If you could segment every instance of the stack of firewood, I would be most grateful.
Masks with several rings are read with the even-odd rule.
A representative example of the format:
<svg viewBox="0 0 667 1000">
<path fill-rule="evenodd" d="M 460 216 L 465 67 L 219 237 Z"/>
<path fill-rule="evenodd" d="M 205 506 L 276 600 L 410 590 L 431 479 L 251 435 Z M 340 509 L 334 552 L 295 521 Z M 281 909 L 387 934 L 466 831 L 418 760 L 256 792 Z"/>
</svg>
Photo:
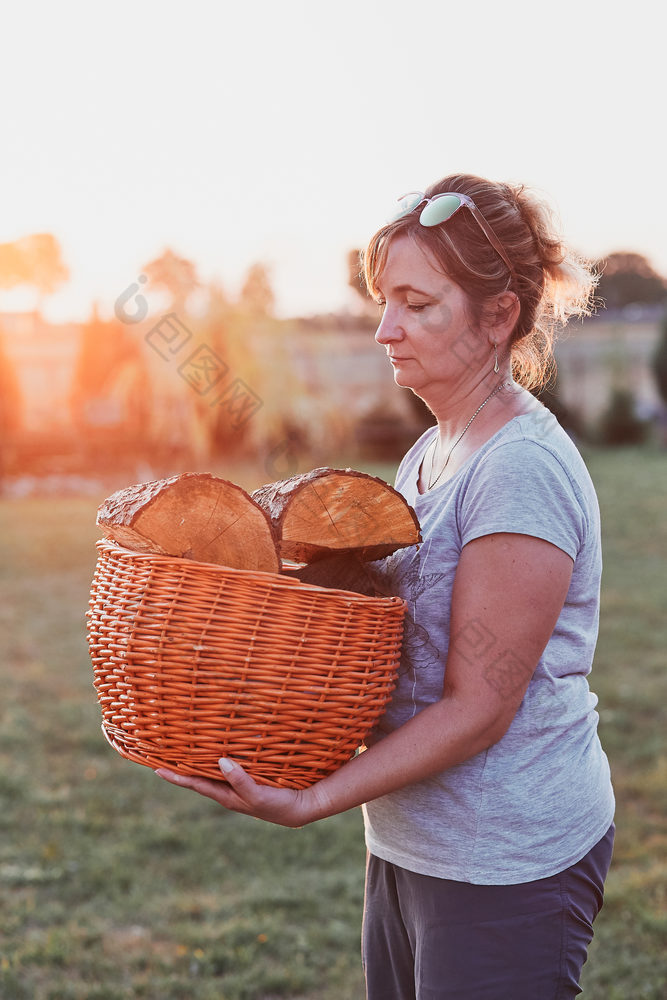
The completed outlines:
<svg viewBox="0 0 667 1000">
<path fill-rule="evenodd" d="M 364 564 L 421 541 L 419 526 L 415 513 L 400 494 L 382 480 L 357 471 L 320 468 L 299 476 L 265 485 L 250 495 L 235 483 L 207 474 L 187 473 L 164 480 L 140 484 L 116 492 L 99 507 L 97 521 L 106 536 L 128 549 L 189 559 L 251 571 L 290 574 L 304 582 L 375 595 L 373 578 L 366 570 Z"/>
</svg>

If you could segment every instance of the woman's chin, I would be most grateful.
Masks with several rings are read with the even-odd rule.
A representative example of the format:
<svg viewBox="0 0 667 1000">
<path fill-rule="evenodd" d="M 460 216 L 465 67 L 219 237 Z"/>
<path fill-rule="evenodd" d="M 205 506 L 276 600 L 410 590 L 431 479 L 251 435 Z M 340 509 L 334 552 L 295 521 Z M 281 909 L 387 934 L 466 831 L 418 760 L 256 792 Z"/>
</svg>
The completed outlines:
<svg viewBox="0 0 667 1000">
<path fill-rule="evenodd" d="M 395 384 L 402 388 L 410 389 L 416 392 L 417 386 L 417 381 L 414 376 L 413 372 L 412 377 L 407 370 L 395 369 L 393 375 Z"/>
<path fill-rule="evenodd" d="M 412 387 L 413 378 L 410 377 L 409 368 L 396 365 L 392 365 L 393 371 L 393 377 L 396 384 L 402 387 L 408 388 Z"/>
<path fill-rule="evenodd" d="M 424 392 L 427 388 L 428 383 L 422 378 L 410 377 L 407 372 L 394 371 L 394 383 L 401 388 L 411 391 L 415 395 L 427 405 L 429 405 L 424 396 Z"/>
</svg>

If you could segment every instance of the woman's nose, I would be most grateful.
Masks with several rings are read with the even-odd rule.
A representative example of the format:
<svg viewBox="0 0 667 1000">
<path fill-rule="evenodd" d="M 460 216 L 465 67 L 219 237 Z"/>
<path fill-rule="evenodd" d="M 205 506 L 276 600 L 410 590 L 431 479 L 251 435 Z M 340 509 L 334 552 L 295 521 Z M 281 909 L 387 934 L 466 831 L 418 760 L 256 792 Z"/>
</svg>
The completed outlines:
<svg viewBox="0 0 667 1000">
<path fill-rule="evenodd" d="M 389 309 L 385 309 L 378 327 L 375 334 L 375 339 L 378 344 L 384 345 L 396 340 L 400 340 L 403 334 L 399 324 L 396 323 Z"/>
</svg>

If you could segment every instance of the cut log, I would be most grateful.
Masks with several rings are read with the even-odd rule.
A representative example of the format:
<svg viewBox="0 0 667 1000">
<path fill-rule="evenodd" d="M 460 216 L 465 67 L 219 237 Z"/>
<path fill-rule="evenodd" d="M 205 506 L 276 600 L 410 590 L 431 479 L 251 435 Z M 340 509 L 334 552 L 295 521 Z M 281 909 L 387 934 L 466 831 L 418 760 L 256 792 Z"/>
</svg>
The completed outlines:
<svg viewBox="0 0 667 1000">
<path fill-rule="evenodd" d="M 280 539 L 281 559 L 309 563 L 340 552 L 354 553 L 364 561 L 382 558 L 400 548 L 419 543 L 421 539 L 418 520 L 413 510 L 399 493 L 381 479 L 349 469 L 318 468 L 308 473 L 265 485 L 253 493 L 251 497 L 267 511 Z"/>
<path fill-rule="evenodd" d="M 277 535 L 266 512 L 240 486 L 208 474 L 186 473 L 168 479 L 136 485 L 117 491 L 98 508 L 97 522 L 106 535 L 125 547 L 137 551 L 169 555 L 241 569 L 279 573 L 280 565 Z"/>
</svg>

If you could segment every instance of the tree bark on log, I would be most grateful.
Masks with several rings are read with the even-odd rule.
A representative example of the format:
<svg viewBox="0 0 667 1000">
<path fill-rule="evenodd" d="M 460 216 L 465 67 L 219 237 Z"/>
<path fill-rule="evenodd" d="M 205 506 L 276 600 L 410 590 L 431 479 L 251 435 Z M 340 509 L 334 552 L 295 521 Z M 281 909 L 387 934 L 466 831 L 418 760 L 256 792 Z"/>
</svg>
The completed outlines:
<svg viewBox="0 0 667 1000">
<path fill-rule="evenodd" d="M 362 561 L 379 559 L 403 547 L 419 543 L 421 539 L 418 520 L 413 510 L 399 493 L 381 479 L 349 469 L 318 468 L 303 475 L 265 485 L 253 493 L 252 497 L 268 514 L 278 535 L 281 559 L 309 563 L 340 553 L 353 553 Z"/>
<path fill-rule="evenodd" d="M 186 473 L 168 479 L 136 485 L 117 491 L 98 508 L 97 522 L 107 537 L 132 550 L 173 556 L 253 571 L 280 572 L 280 562 L 277 533 L 265 511 L 240 486 L 208 474 Z"/>
</svg>

